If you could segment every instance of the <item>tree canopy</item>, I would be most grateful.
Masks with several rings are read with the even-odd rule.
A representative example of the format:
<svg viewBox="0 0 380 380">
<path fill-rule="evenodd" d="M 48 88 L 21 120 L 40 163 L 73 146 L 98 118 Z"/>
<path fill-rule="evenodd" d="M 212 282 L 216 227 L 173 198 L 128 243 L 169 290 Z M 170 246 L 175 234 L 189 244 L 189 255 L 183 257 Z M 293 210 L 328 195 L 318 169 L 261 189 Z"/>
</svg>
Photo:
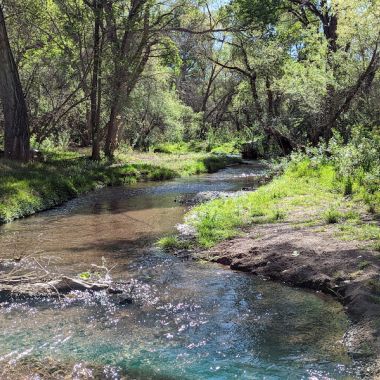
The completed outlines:
<svg viewBox="0 0 380 380">
<path fill-rule="evenodd" d="M 23 95 L 18 103 L 25 102 L 27 116 L 22 122 L 25 127 L 23 138 L 38 146 L 47 141 L 82 146 L 92 146 L 92 158 L 99 160 L 102 150 L 110 159 L 120 144 L 144 150 L 163 141 L 183 141 L 217 139 L 223 142 L 232 140 L 256 141 L 273 154 L 286 154 L 297 148 L 329 140 L 336 130 L 348 141 L 354 126 L 360 124 L 370 128 L 379 124 L 379 76 L 380 2 L 376 0 L 272 0 L 263 2 L 254 0 L 233 0 L 229 2 L 186 0 L 170 0 L 162 2 L 153 0 L 2 0 L 1 5 L 7 34 L 1 33 L 1 50 L 9 46 Z M 13 130 L 19 128 L 5 116 L 13 113 L 15 107 L 3 95 L 4 122 L 2 128 L 7 151 L 15 143 Z M 3 93 L 9 93 L 9 80 L 1 78 Z"/>
</svg>

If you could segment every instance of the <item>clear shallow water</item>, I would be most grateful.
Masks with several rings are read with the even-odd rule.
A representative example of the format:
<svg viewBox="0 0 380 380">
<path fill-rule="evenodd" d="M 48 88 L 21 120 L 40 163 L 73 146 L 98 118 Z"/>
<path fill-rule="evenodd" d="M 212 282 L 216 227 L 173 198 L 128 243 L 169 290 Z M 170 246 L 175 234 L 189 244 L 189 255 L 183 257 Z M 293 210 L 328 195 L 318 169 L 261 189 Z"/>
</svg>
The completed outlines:
<svg viewBox="0 0 380 380">
<path fill-rule="evenodd" d="M 255 184 L 255 176 L 261 169 L 252 165 L 226 169 L 216 174 L 159 183 L 138 184 L 129 188 L 113 188 L 105 189 L 75 200 L 62 207 L 0 227 L 1 258 L 32 254 L 56 272 L 75 275 L 89 269 L 92 263 L 101 264 L 102 257 L 106 258 L 108 267 L 116 266 L 112 272 L 115 279 L 134 281 L 133 305 L 120 305 L 102 293 L 84 296 L 82 300 L 68 301 L 63 305 L 56 301 L 36 303 L 3 304 L 0 308 L 0 367 L 11 362 L 16 364 L 27 357 L 43 360 L 50 357 L 71 363 L 86 362 L 89 369 L 93 365 L 104 366 L 104 378 L 118 378 L 121 372 L 138 379 L 355 379 L 353 367 L 340 341 L 347 326 L 347 321 L 340 306 L 329 298 L 265 281 L 243 273 L 236 273 L 217 265 L 185 261 L 162 252 L 153 246 L 156 239 L 175 230 L 175 225 L 182 221 L 185 208 L 177 203 L 178 195 L 213 190 L 233 191 Z"/>
</svg>

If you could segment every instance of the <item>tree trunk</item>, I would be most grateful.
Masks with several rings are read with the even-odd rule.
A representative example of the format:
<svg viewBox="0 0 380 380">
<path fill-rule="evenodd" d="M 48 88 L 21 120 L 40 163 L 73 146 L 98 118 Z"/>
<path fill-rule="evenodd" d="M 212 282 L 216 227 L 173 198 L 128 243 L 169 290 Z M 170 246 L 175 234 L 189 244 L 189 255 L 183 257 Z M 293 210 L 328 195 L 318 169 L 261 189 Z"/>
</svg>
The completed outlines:
<svg viewBox="0 0 380 380">
<path fill-rule="evenodd" d="M 92 142 L 92 160 L 100 160 L 100 119 L 101 97 L 101 62 L 102 46 L 101 35 L 102 21 L 103 3 L 98 0 L 94 0 L 92 8 L 95 17 L 94 28 L 93 67 L 91 88 L 90 101 L 91 104 L 90 119 Z"/>
<path fill-rule="evenodd" d="M 121 125 L 122 121 L 121 110 L 120 111 L 121 105 L 121 98 L 120 93 L 122 89 L 121 83 L 118 83 L 115 88 L 115 93 L 113 101 L 111 108 L 109 120 L 107 124 L 107 132 L 106 139 L 104 147 L 104 152 L 107 158 L 112 160 L 116 149 L 118 144 L 118 137 L 119 129 Z"/>
<path fill-rule="evenodd" d="M 17 68 L 10 46 L 5 23 L 3 12 L 0 5 L 0 96 L 3 108 L 4 116 L 4 135 L 5 139 L 4 146 L 4 157 L 10 159 L 24 161 L 28 161 L 30 157 L 29 124 L 27 108 L 19 76 Z"/>
<path fill-rule="evenodd" d="M 266 119 L 263 114 L 263 109 L 261 105 L 257 88 L 257 77 L 255 73 L 250 77 L 250 82 L 252 95 L 258 123 L 262 128 L 268 139 L 271 138 L 277 143 L 284 154 L 286 155 L 291 153 L 294 147 L 292 141 L 271 125 L 273 121 L 273 94 L 270 88 L 270 82 L 267 77 L 266 80 L 268 114 Z"/>
</svg>

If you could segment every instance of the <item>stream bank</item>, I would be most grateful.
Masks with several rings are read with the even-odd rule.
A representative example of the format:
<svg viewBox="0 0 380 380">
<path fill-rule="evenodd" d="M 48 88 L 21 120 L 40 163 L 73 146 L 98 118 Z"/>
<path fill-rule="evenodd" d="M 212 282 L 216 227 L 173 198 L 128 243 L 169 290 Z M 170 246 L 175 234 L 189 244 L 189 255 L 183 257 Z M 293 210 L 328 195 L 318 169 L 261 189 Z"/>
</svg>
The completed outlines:
<svg viewBox="0 0 380 380">
<path fill-rule="evenodd" d="M 363 375 L 378 378 L 380 374 L 380 257 L 379 250 L 380 228 L 376 215 L 370 214 L 362 200 L 342 195 L 336 187 L 335 175 L 332 167 L 315 168 L 307 166 L 307 170 L 293 169 L 255 191 L 235 197 L 223 197 L 196 206 L 185 216 L 185 223 L 179 230 L 186 233 L 177 241 L 187 241 L 189 246 L 198 247 L 193 250 L 194 258 L 228 265 L 231 269 L 249 273 L 268 279 L 329 294 L 342 303 L 353 324 L 345 335 L 345 341 L 352 357 L 365 359 L 369 367 L 364 369 Z"/>
<path fill-rule="evenodd" d="M 345 334 L 345 343 L 351 355 L 355 358 L 365 359 L 369 363 L 368 368 L 364 368 L 363 375 L 379 379 L 380 373 L 380 304 L 379 299 L 380 282 L 378 262 L 378 257 L 373 252 L 359 248 L 355 243 L 339 240 L 334 237 L 331 230 L 322 232 L 316 227 L 304 227 L 296 228 L 288 223 L 261 225 L 247 231 L 244 236 L 225 241 L 206 251 L 198 252 L 193 256 L 197 259 L 207 260 L 229 266 L 233 270 L 242 271 L 271 280 L 285 283 L 289 285 L 319 291 L 331 295 L 344 305 L 345 310 L 353 323 Z"/>
</svg>

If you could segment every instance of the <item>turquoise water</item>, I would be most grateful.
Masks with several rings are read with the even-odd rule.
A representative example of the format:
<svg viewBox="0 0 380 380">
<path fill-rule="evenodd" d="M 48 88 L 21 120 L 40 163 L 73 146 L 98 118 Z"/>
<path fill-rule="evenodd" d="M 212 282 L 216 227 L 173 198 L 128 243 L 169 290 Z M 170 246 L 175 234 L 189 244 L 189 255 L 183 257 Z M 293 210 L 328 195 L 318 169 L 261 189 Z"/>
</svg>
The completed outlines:
<svg viewBox="0 0 380 380">
<path fill-rule="evenodd" d="M 178 195 L 210 190 L 223 190 L 232 191 L 255 184 L 258 167 L 244 166 L 216 174 L 155 184 L 140 184 L 130 188 L 112 188 L 99 191 L 71 202 L 63 207 L 3 226 L 0 230 L 0 242 L 3 258 L 12 257 L 16 251 L 26 255 L 35 255 L 53 271 L 74 275 L 89 269 L 91 263 L 99 264 L 104 256 L 109 267 L 116 266 L 112 272 L 114 279 L 133 282 L 133 304 L 120 305 L 118 300 L 101 293 L 73 298 L 61 303 L 56 300 L 2 304 L 0 310 L 0 366 L 17 365 L 26 359 L 43 361 L 50 357 L 66 363 L 73 372 L 83 367 L 91 373 L 92 366 L 100 367 L 102 375 L 97 374 L 95 378 L 118 379 L 125 375 L 129 378 L 140 379 L 355 379 L 355 367 L 346 353 L 341 341 L 348 322 L 339 304 L 327 297 L 265 281 L 243 273 L 234 272 L 215 264 L 193 262 L 164 253 L 154 246 L 156 239 L 175 230 L 175 225 L 182 221 L 185 208 L 177 203 Z"/>
</svg>

